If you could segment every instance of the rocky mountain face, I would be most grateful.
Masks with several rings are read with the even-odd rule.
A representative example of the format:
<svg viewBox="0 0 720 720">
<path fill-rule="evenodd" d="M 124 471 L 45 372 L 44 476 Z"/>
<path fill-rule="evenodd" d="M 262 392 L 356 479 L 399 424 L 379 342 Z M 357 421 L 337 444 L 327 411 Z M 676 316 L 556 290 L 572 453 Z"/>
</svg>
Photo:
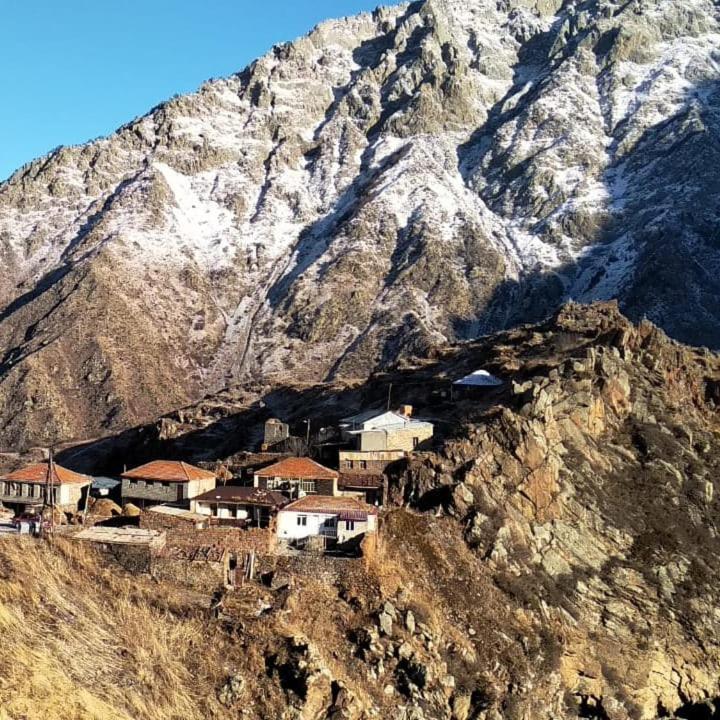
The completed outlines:
<svg viewBox="0 0 720 720">
<path fill-rule="evenodd" d="M 652 324 L 631 325 L 610 306 L 565 307 L 552 322 L 494 338 L 495 367 L 514 379 L 505 399 L 482 413 L 469 409 L 463 431 L 445 441 L 441 451 L 418 458 L 397 476 L 395 495 L 413 506 L 457 518 L 481 568 L 505 594 L 514 621 L 498 621 L 498 628 L 477 643 L 482 646 L 514 647 L 508 635 L 528 651 L 530 662 L 519 674 L 500 658 L 485 694 L 497 698 L 495 712 L 484 717 L 523 718 L 581 717 L 602 718 L 713 718 L 720 712 L 720 628 L 716 615 L 718 576 L 718 412 L 720 365 L 717 355 L 677 346 Z M 465 623 L 477 610 L 468 608 Z"/>
<path fill-rule="evenodd" d="M 92 436 L 138 423 L 230 384 L 260 378 L 304 381 L 356 376 L 444 341 L 463 339 L 545 316 L 563 300 L 618 299 L 634 319 L 646 315 L 681 340 L 714 347 L 720 345 L 717 226 L 720 155 L 717 82 L 720 30 L 718 4 L 707 0 L 426 0 L 320 25 L 306 37 L 274 49 L 237 76 L 209 82 L 193 95 L 173 99 L 104 139 L 76 148 L 62 148 L 18 171 L 0 187 L 0 348 L 0 423 L 4 445 Z"/>
<path fill-rule="evenodd" d="M 341 399 L 378 399 L 387 380 L 437 424 L 437 443 L 394 470 L 377 544 L 366 543 L 362 560 L 260 557 L 261 578 L 227 593 L 218 619 L 207 613 L 209 599 L 140 577 L 125 578 L 116 566 L 99 569 L 68 549 L 0 543 L 0 604 L 8 654 L 0 696 L 12 717 L 35 717 L 53 699 L 52 717 L 136 717 L 141 707 L 152 718 L 275 717 L 287 720 L 366 720 L 397 717 L 406 720 L 655 720 L 661 718 L 710 720 L 720 714 L 720 538 L 716 521 L 720 510 L 720 356 L 678 344 L 649 322 L 632 325 L 613 304 L 569 305 L 548 320 L 476 341 L 437 349 L 430 358 L 408 361 L 362 386 L 337 390 Z M 482 364 L 507 382 L 486 396 L 439 398 L 435 392 L 450 377 Z M 307 388 L 297 396 L 298 409 L 327 416 L 331 393 L 326 385 Z M 61 703 L 45 687 L 50 675 L 68 699 Z M 28 551 L 47 564 L 49 573 L 33 573 Z M 43 640 L 29 656 L 27 632 Z M 242 428 L 256 409 L 249 408 L 234 420 Z M 70 620 L 58 624 L 56 604 Z M 201 406 L 191 413 L 201 427 Z M 90 667 L 99 680 L 88 686 Z"/>
</svg>

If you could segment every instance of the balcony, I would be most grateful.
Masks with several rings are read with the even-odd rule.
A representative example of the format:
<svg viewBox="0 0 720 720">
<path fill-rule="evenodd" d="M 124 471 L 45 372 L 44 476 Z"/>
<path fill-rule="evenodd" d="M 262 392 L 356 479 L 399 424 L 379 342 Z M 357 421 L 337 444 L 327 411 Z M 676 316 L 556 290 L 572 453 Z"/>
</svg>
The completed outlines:
<svg viewBox="0 0 720 720">
<path fill-rule="evenodd" d="M 0 497 L 0 502 L 7 504 L 35 504 L 40 505 L 44 503 L 44 499 L 43 495 L 32 495 L 24 494 L 20 495 L 14 494 L 11 495 L 7 494 L 2 494 Z"/>
</svg>

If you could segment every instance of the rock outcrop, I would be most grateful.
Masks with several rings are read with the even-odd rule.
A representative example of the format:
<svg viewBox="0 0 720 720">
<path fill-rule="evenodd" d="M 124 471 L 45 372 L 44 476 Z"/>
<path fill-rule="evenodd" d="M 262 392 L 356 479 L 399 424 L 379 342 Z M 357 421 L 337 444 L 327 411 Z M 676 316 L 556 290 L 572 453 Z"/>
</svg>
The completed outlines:
<svg viewBox="0 0 720 720">
<path fill-rule="evenodd" d="M 524 677 L 525 689 L 509 690 L 518 709 L 502 717 L 589 717 L 600 718 L 713 717 L 720 695 L 720 628 L 716 616 L 720 541 L 716 527 L 719 443 L 717 392 L 720 362 L 716 355 L 679 346 L 648 322 L 633 327 L 612 305 L 585 307 L 570 304 L 545 326 L 532 327 L 498 339 L 497 366 L 504 364 L 511 382 L 506 400 L 469 422 L 458 436 L 447 441 L 440 452 L 416 459 L 396 480 L 396 497 L 417 507 L 434 507 L 463 524 L 466 542 L 528 626 L 526 639 L 549 633 L 542 656 L 548 663 Z M 508 701 L 508 689 L 495 688 Z"/>
</svg>

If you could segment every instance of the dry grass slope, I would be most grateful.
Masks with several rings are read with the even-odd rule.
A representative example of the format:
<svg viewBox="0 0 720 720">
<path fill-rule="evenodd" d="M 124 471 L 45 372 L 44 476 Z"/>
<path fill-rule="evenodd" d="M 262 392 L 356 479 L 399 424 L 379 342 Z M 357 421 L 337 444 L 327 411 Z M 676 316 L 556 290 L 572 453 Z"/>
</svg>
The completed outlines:
<svg viewBox="0 0 720 720">
<path fill-rule="evenodd" d="M 206 642 L 216 629 L 204 623 L 201 609 L 148 579 L 125 576 L 104 566 L 86 549 L 60 540 L 54 547 L 12 539 L 0 543 L 0 678 L 0 719 L 31 720 L 35 718 L 119 720 L 142 718 L 150 720 L 189 720 L 219 716 L 215 688 L 228 658 L 222 656 L 223 642 Z"/>
</svg>

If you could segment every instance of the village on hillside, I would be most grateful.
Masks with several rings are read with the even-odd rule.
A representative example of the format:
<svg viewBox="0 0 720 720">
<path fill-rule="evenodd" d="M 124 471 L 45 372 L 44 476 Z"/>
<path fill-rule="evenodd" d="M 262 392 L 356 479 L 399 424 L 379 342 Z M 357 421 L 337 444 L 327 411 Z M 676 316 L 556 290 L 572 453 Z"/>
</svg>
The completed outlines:
<svg viewBox="0 0 720 720">
<path fill-rule="evenodd" d="M 148 572 L 159 579 L 166 578 L 212 589 L 219 585 L 230 587 L 257 573 L 264 557 L 357 559 L 372 551 L 380 529 L 380 522 L 388 497 L 388 478 L 414 455 L 432 449 L 437 430 L 432 419 L 417 417 L 408 403 L 391 410 L 389 401 L 384 408 L 362 409 L 322 428 L 322 442 L 311 447 L 309 421 L 305 425 L 306 437 L 292 434 L 290 424 L 272 416 L 263 423 L 261 447 L 248 448 L 237 457 L 197 466 L 181 460 L 157 458 L 112 477 L 85 475 L 62 465 L 49 453 L 47 459 L 0 474 L 0 537 L 23 536 L 44 540 L 60 536 L 98 548 L 132 572 Z M 453 381 L 451 392 L 467 398 L 487 396 L 503 382 L 483 369 Z"/>
</svg>

